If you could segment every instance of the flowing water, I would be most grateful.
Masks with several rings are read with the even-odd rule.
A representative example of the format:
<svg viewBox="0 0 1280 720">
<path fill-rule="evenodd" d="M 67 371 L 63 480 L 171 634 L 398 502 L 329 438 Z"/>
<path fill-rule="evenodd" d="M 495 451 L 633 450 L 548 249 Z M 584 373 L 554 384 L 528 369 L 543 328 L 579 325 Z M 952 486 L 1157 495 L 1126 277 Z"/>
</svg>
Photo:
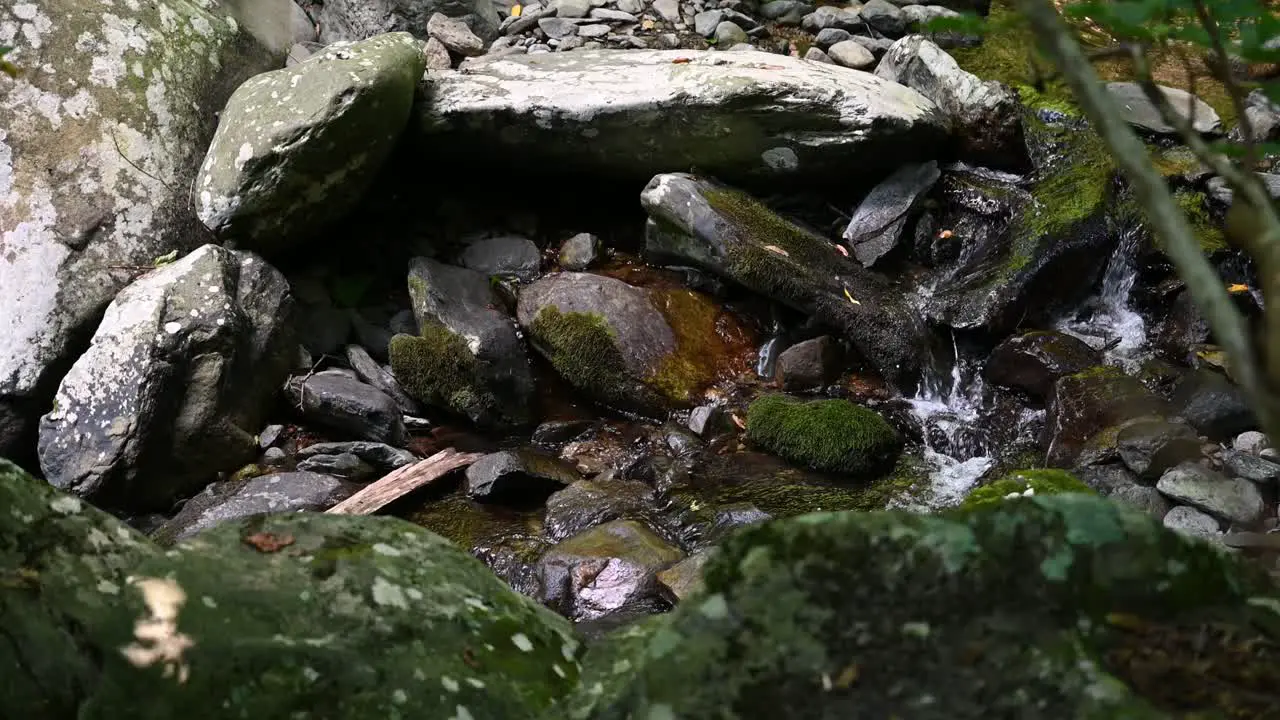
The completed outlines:
<svg viewBox="0 0 1280 720">
<path fill-rule="evenodd" d="M 1056 329 L 1080 339 L 1096 349 L 1104 350 L 1104 359 L 1110 364 L 1118 365 L 1133 373 L 1144 358 L 1147 342 L 1146 321 L 1130 306 L 1130 294 L 1137 277 L 1135 258 L 1142 235 L 1140 228 L 1134 225 L 1122 231 L 1119 242 L 1107 265 L 1099 292 L 1077 312 L 1061 321 Z"/>
</svg>

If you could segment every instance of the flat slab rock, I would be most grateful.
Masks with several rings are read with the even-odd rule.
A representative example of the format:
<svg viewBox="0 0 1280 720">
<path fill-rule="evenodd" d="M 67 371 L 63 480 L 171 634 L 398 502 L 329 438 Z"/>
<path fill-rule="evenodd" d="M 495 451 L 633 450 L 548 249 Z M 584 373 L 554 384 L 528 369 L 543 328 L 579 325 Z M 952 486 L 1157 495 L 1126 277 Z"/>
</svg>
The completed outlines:
<svg viewBox="0 0 1280 720">
<path fill-rule="evenodd" d="M 946 118 L 933 102 L 908 87 L 861 72 L 758 51 L 728 53 L 669 50 L 583 50 L 570 53 L 510 55 L 469 63 L 464 70 L 429 76 L 428 100 L 417 109 L 417 131 L 435 162 L 444 153 L 464 157 L 473 166 L 478 155 L 500 155 L 509 164 L 516 158 L 552 163 L 557 167 L 636 179 L 693 165 L 728 182 L 781 177 L 844 177 L 850 167 L 888 166 L 929 156 L 946 134 Z"/>
</svg>

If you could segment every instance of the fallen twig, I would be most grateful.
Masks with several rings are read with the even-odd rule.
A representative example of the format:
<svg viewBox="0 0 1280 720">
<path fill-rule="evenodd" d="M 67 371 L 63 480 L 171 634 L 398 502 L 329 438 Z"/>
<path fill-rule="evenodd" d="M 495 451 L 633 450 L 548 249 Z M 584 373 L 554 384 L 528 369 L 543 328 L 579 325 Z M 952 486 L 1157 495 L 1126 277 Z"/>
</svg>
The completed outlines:
<svg viewBox="0 0 1280 720">
<path fill-rule="evenodd" d="M 447 447 L 424 460 L 399 468 L 364 488 L 349 498 L 326 511 L 331 514 L 370 515 L 399 498 L 457 469 L 470 465 L 483 456 L 477 453 L 462 453 Z"/>
</svg>

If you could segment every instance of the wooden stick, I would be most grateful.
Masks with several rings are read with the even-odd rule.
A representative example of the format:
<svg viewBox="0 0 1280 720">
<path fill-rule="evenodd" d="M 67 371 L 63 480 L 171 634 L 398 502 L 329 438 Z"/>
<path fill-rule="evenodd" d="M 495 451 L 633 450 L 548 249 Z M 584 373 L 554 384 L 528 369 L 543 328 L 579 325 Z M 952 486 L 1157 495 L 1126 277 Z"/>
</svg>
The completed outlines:
<svg viewBox="0 0 1280 720">
<path fill-rule="evenodd" d="M 476 453 L 461 453 L 449 447 L 423 460 L 397 469 L 362 489 L 350 497 L 325 512 L 332 514 L 368 515 L 375 513 L 395 500 L 455 470 L 472 464 L 483 455 Z"/>
</svg>

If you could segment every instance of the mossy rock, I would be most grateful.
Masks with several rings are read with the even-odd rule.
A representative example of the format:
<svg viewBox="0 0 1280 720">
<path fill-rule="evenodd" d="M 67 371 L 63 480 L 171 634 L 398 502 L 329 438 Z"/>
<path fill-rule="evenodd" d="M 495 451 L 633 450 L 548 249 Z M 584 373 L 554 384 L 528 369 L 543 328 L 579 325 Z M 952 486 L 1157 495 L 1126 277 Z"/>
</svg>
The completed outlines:
<svg viewBox="0 0 1280 720">
<path fill-rule="evenodd" d="M 1012 496 L 1026 497 L 1028 492 L 1033 496 L 1073 493 L 1097 494 L 1090 488 L 1068 471 L 1056 469 L 1031 469 L 1015 471 L 993 482 L 974 489 L 960 505 L 960 509 L 971 509 L 1001 503 Z"/>
<path fill-rule="evenodd" d="M 780 395 L 766 395 L 755 400 L 749 407 L 747 421 L 747 436 L 751 442 L 795 464 L 820 471 L 863 475 L 876 475 L 892 467 L 903 445 L 903 440 L 894 428 L 876 412 L 843 400 L 822 400 L 799 402 Z"/>
<path fill-rule="evenodd" d="M 0 460 L 0 588 L 8 642 L 0 644 L 0 671 L 6 691 L 0 695 L 0 716 L 19 718 L 207 718 L 534 717 L 574 685 L 578 672 L 576 640 L 567 622 L 509 589 L 476 559 L 434 534 L 397 519 L 304 513 L 252 518 L 220 526 L 163 552 L 111 517 L 28 476 Z"/>
<path fill-rule="evenodd" d="M 1210 545 L 1168 531 L 1151 518 L 1097 497 L 1075 494 L 1031 498 L 942 517 L 900 513 L 818 513 L 743 529 L 728 539 L 704 570 L 704 591 L 691 601 L 588 649 L 582 685 L 549 717 L 600 720 L 631 718 L 901 718 L 944 720 L 1013 717 L 1035 720 L 1192 717 L 1265 717 L 1280 701 L 1273 652 L 1280 615 L 1266 579 Z"/>
</svg>

